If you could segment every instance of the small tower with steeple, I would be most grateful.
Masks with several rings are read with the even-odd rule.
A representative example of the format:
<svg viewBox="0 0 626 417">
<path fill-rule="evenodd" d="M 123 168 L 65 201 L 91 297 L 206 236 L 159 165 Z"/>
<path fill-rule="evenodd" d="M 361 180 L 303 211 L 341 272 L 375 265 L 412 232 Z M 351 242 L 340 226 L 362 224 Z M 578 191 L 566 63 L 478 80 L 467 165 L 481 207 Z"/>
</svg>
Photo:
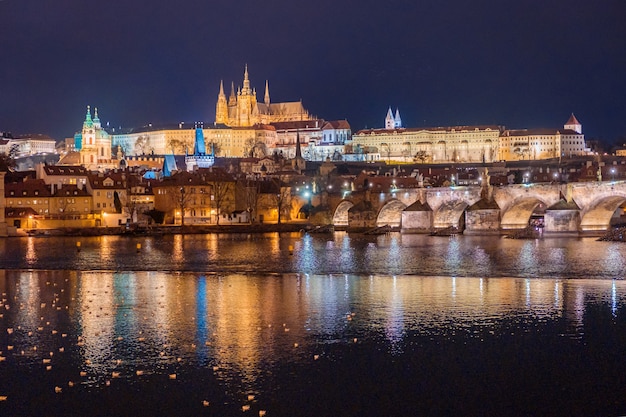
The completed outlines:
<svg viewBox="0 0 626 417">
<path fill-rule="evenodd" d="M 306 166 L 306 161 L 302 156 L 300 140 L 299 131 L 297 131 L 296 142 L 295 157 L 292 161 L 292 168 L 299 173 L 301 173 L 305 170 Z"/>
<path fill-rule="evenodd" d="M 577 120 L 573 113 L 572 113 L 570 117 L 564 126 L 564 129 L 568 130 L 572 130 L 578 133 L 578 134 L 582 134 L 582 127 L 581 123 Z"/>
<path fill-rule="evenodd" d="M 395 120 L 392 111 L 391 106 L 389 106 L 387 114 L 385 118 L 385 129 L 392 130 L 394 129 L 395 125 Z"/>
<path fill-rule="evenodd" d="M 402 126 L 402 121 L 400 117 L 399 110 L 397 107 L 395 114 L 394 121 L 394 127 L 397 128 L 401 128 Z"/>
</svg>

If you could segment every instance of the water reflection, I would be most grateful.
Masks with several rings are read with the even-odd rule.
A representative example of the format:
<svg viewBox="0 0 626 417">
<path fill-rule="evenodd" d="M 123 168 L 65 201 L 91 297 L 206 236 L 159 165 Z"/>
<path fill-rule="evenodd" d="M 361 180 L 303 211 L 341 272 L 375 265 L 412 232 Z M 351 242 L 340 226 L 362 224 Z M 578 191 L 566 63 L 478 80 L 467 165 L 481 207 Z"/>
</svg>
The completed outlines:
<svg viewBox="0 0 626 417">
<path fill-rule="evenodd" d="M 33 384 L 51 392 L 52 388 L 40 385 L 72 380 L 89 389 L 105 389 L 113 380 L 140 381 L 178 375 L 183 384 L 192 384 L 196 390 L 210 378 L 220 384 L 231 397 L 225 404 L 252 392 L 260 396 L 278 395 L 274 372 L 282 368 L 299 369 L 322 360 L 332 369 L 339 348 L 343 347 L 356 355 L 368 346 L 381 357 L 366 355 L 373 364 L 388 354 L 401 359 L 411 355 L 428 340 L 454 344 L 456 340 L 507 339 L 518 333 L 525 334 L 550 324 L 564 339 L 579 340 L 594 327 L 588 319 L 603 304 L 615 320 L 622 320 L 626 290 L 625 281 L 442 277 L 332 274 L 206 274 L 151 272 L 0 271 L 0 284 L 3 294 L 0 306 L 0 350 L 10 366 L 16 367 L 16 372 L 48 372 L 45 378 L 34 377 Z M 184 383 L 186 374 L 197 376 Z M 46 371 L 41 361 L 53 367 Z M 0 381 L 0 390 L 8 388 Z"/>
</svg>

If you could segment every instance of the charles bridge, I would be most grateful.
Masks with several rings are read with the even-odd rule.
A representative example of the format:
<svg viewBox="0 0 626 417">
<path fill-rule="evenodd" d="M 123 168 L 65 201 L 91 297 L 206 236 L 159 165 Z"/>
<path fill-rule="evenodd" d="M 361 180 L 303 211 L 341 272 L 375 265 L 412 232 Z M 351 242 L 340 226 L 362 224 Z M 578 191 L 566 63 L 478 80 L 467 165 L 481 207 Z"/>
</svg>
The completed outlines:
<svg viewBox="0 0 626 417">
<path fill-rule="evenodd" d="M 621 214 L 617 210 L 626 200 L 626 181 L 599 181 L 572 183 L 534 183 L 499 186 L 457 186 L 434 188 L 393 189 L 387 192 L 374 192 L 370 190 L 324 196 L 322 206 L 327 208 L 311 218 L 319 224 L 331 224 L 338 228 L 371 228 L 387 226 L 405 233 L 429 233 L 447 229 L 459 230 L 467 234 L 501 234 L 524 229 L 535 219 L 546 234 L 601 234 L 610 228 L 612 218 Z"/>
</svg>

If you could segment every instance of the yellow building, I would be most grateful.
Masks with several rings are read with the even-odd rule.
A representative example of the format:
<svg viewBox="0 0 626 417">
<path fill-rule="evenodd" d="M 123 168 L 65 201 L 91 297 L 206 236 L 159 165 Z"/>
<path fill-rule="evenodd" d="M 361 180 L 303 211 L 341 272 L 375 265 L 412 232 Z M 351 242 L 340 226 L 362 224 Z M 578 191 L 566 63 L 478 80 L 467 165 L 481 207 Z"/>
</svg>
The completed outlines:
<svg viewBox="0 0 626 417">
<path fill-rule="evenodd" d="M 268 124 L 278 122 L 302 120 L 311 120 L 313 119 L 308 112 L 303 106 L 301 101 L 290 102 L 270 103 L 269 84 L 266 80 L 264 99 L 263 102 L 257 102 L 256 89 L 251 88 L 250 83 L 247 66 L 246 64 L 244 75 L 243 86 L 238 88 L 235 96 L 234 82 L 231 86 L 231 92 L 228 100 L 224 92 L 223 82 L 220 83 L 220 88 L 216 105 L 216 112 L 215 123 L 233 127 L 249 127 L 259 124 Z"/>
<path fill-rule="evenodd" d="M 562 129 L 532 129 L 504 130 L 500 138 L 500 159 L 509 161 L 524 160 L 534 160 L 578 156 L 584 155 L 590 151 L 586 147 L 584 136 L 582 133 L 582 126 L 573 114 L 572 114 Z"/>
<path fill-rule="evenodd" d="M 226 223 L 229 217 L 235 209 L 235 181 L 231 176 L 220 170 L 214 169 L 199 169 L 193 173 L 185 172 L 180 172 L 152 186 L 154 197 L 154 208 L 165 213 L 165 223 L 169 224 L 202 225 Z"/>
<path fill-rule="evenodd" d="M 380 159 L 386 161 L 446 163 L 444 162 L 495 162 L 498 157 L 499 138 L 501 130 L 500 126 L 455 126 L 451 127 L 421 128 L 399 128 L 369 129 L 361 130 L 352 135 L 352 148 L 373 149 L 380 155 Z"/>
</svg>

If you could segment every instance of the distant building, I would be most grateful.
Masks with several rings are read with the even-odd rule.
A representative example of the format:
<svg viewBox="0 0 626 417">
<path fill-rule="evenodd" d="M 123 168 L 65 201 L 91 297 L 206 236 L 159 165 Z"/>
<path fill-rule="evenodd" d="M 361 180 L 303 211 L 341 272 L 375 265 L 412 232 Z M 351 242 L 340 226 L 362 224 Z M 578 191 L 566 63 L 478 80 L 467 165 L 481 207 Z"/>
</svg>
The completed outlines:
<svg viewBox="0 0 626 417">
<path fill-rule="evenodd" d="M 101 125 L 96 107 L 93 119 L 90 110 L 90 106 L 87 106 L 87 110 L 83 126 L 81 131 L 76 133 L 74 137 L 74 152 L 68 153 L 58 164 L 76 164 L 76 158 L 74 153 L 78 152 L 78 163 L 89 170 L 100 170 L 117 167 L 117 162 L 112 160 L 112 141 L 110 135 Z"/>
<path fill-rule="evenodd" d="M 356 150 L 363 154 L 361 160 L 371 160 L 365 153 L 373 153 L 383 161 L 422 162 L 442 163 L 447 162 L 492 162 L 498 159 L 498 144 L 501 126 L 461 126 L 439 127 L 409 128 L 402 127 L 402 123 L 398 111 L 394 117 L 389 107 L 385 121 L 385 128 L 380 129 L 363 129 L 352 135 L 352 155 L 346 159 L 353 159 Z"/>
<path fill-rule="evenodd" d="M 30 134 L 16 137 L 10 137 L 0 138 L 0 153 L 4 153 L 10 155 L 14 158 L 28 157 L 29 156 L 44 154 L 56 154 L 56 141 L 47 135 L 39 134 Z"/>
<path fill-rule="evenodd" d="M 186 155 L 185 160 L 187 171 L 192 171 L 198 168 L 209 168 L 213 166 L 215 161 L 215 157 L 211 146 L 210 152 L 207 152 L 202 128 L 196 128 L 195 135 L 194 152 L 190 155 Z"/>
<path fill-rule="evenodd" d="M 395 116 L 393 115 L 392 110 L 390 105 L 385 120 L 385 129 L 390 130 L 396 129 L 402 127 L 402 123 L 399 112 L 399 109 L 396 109 Z"/>
<path fill-rule="evenodd" d="M 504 130 L 500 138 L 500 159 L 509 161 L 522 160 L 531 160 L 579 156 L 587 154 L 590 150 L 586 147 L 584 135 L 582 133 L 582 126 L 573 113 L 561 129 L 530 129 Z"/>
<path fill-rule="evenodd" d="M 270 101 L 269 84 L 266 80 L 264 98 L 263 102 L 258 102 L 255 89 L 251 88 L 250 83 L 247 66 L 246 64 L 244 75 L 243 86 L 237 88 L 237 93 L 235 96 L 234 82 L 231 86 L 230 96 L 227 98 L 224 91 L 223 81 L 220 84 L 220 88 L 216 105 L 216 112 L 215 123 L 232 127 L 250 127 L 259 124 L 268 124 L 279 122 L 302 120 L 311 120 L 313 119 L 308 112 L 303 106 L 301 101 L 272 103 Z"/>
<path fill-rule="evenodd" d="M 354 160 L 375 160 L 432 163 L 489 163 L 501 160 L 509 161 L 579 156 L 589 153 L 582 132 L 582 126 L 573 113 L 562 129 L 505 129 L 501 126 L 460 126 L 413 128 L 403 128 L 398 111 L 394 117 L 390 106 L 385 119 L 385 129 L 366 129 L 356 132 L 352 137 L 352 152 L 343 159 Z"/>
</svg>

